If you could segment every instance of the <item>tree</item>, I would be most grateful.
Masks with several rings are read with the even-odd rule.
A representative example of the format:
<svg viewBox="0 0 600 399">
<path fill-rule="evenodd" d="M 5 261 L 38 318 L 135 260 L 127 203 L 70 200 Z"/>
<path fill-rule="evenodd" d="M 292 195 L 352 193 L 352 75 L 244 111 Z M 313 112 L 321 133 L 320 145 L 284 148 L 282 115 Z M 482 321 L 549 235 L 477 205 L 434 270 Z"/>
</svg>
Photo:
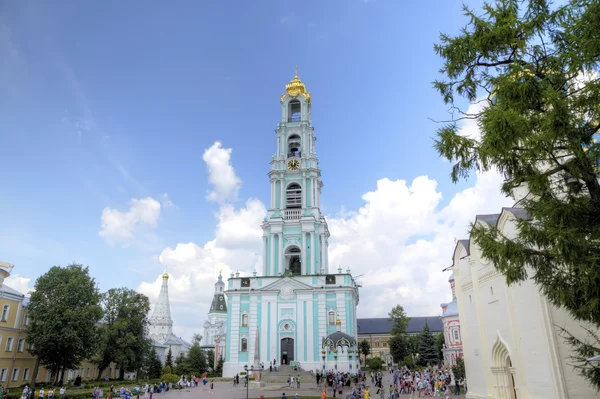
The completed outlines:
<svg viewBox="0 0 600 399">
<path fill-rule="evenodd" d="M 485 4 L 482 13 L 463 7 L 469 22 L 457 37 L 442 34 L 434 49 L 444 60 L 443 72 L 447 80 L 434 82 L 446 103 L 456 110 L 455 94 L 474 103 L 484 92 L 491 95 L 478 113 L 461 112 L 462 118 L 474 120 L 480 128 L 481 137 L 462 137 L 455 120 L 440 127 L 435 145 L 441 155 L 455 163 L 451 175 L 454 182 L 466 177 L 474 170 L 498 170 L 506 175 L 502 190 L 508 196 L 517 188 L 527 189 L 530 193 L 518 203 L 528 216 L 517 220 L 518 234 L 510 240 L 495 227 L 473 226 L 470 237 L 481 249 L 482 256 L 494 262 L 495 267 L 505 276 L 508 284 L 518 283 L 530 277 L 553 305 L 567 310 L 576 319 L 600 328 L 600 183 L 597 176 L 600 145 L 594 137 L 600 129 L 600 80 L 596 72 L 600 58 L 600 3 L 592 0 L 571 0 L 555 7 L 546 0 L 498 0 Z M 574 347 L 574 356 L 581 361 L 579 372 L 600 390 L 600 367 L 581 357 L 581 351 L 600 354 L 600 341 L 567 340 Z"/>
<path fill-rule="evenodd" d="M 429 328 L 427 320 L 423 329 L 420 334 L 419 355 L 419 364 L 426 366 L 433 364 L 437 364 L 439 359 L 437 351 L 437 347 L 435 339 Z"/>
<path fill-rule="evenodd" d="M 373 357 L 369 359 L 368 364 L 369 368 L 374 371 L 378 371 L 382 368 L 384 363 L 382 359 L 378 357 Z"/>
<path fill-rule="evenodd" d="M 444 334 L 442 333 L 437 333 L 436 335 L 435 333 L 436 348 L 438 356 L 438 361 L 442 361 L 443 359 L 443 347 L 445 343 Z"/>
<path fill-rule="evenodd" d="M 399 363 L 403 361 L 404 358 L 410 354 L 409 349 L 409 340 L 406 334 L 399 334 L 391 336 L 388 342 L 390 349 L 390 353 L 395 363 Z"/>
<path fill-rule="evenodd" d="M 199 346 L 201 342 L 203 338 L 203 336 L 202 335 L 198 333 L 194 333 L 192 338 L 192 342 L 193 344 L 197 343 Z"/>
<path fill-rule="evenodd" d="M 144 364 L 144 359 L 150 345 L 146 337 L 146 332 L 148 323 L 147 316 L 150 309 L 149 299 L 144 295 L 127 288 L 109 289 L 102 297 L 101 302 L 104 313 L 103 322 L 99 328 L 100 336 L 98 351 L 94 361 L 98 366 L 98 380 L 102 377 L 103 372 L 113 361 L 118 364 L 122 379 L 125 372 L 131 372 L 141 368 Z"/>
<path fill-rule="evenodd" d="M 214 366 L 215 358 L 215 354 L 214 350 L 211 349 L 206 352 L 207 366 L 208 369 L 213 369 L 215 365 Z"/>
<path fill-rule="evenodd" d="M 168 349 L 165 361 L 165 366 L 169 366 L 171 370 L 172 368 L 173 370 L 173 363 L 171 347 L 168 348 L 170 349 Z"/>
<path fill-rule="evenodd" d="M 162 368 L 162 364 L 157 353 L 155 348 L 151 346 L 146 353 L 146 363 L 145 367 L 146 373 L 148 378 L 152 379 L 159 378 L 161 375 Z"/>
<path fill-rule="evenodd" d="M 390 320 L 392 321 L 393 325 L 391 332 L 391 335 L 395 335 L 405 333 L 409 322 L 411 318 L 407 317 L 403 308 L 401 305 L 396 305 L 389 314 Z"/>
<path fill-rule="evenodd" d="M 190 366 L 185 355 L 181 352 L 175 360 L 175 366 L 173 370 L 173 373 L 177 375 L 186 375 L 190 373 L 192 371 Z"/>
<path fill-rule="evenodd" d="M 457 358 L 456 360 L 456 364 L 452 366 L 452 371 L 455 380 L 463 380 L 466 376 L 465 364 L 463 358 Z"/>
<path fill-rule="evenodd" d="M 367 356 L 371 354 L 371 349 L 369 341 L 365 340 L 361 340 L 359 344 L 359 350 L 360 354 L 362 354 L 364 358 L 364 364 L 367 364 Z"/>
<path fill-rule="evenodd" d="M 196 342 L 190 349 L 188 353 L 186 358 L 192 373 L 201 374 L 207 370 L 207 364 L 206 353 L 200 347 Z"/>
<path fill-rule="evenodd" d="M 221 355 L 218 360 L 217 365 L 215 372 L 218 374 L 221 374 L 223 370 L 224 359 Z"/>
<path fill-rule="evenodd" d="M 49 271 L 37 279 L 28 306 L 30 318 L 26 339 L 29 344 L 31 354 L 38 357 L 40 363 L 48 369 L 58 380 L 61 370 L 76 369 L 84 359 L 91 357 L 97 341 L 97 324 L 102 316 L 102 310 L 99 304 L 100 296 L 94 280 L 89 274 L 88 268 L 77 264 L 72 264 L 64 268 L 57 266 L 52 267 Z M 32 382 L 32 387 L 35 387 L 35 373 Z"/>
</svg>

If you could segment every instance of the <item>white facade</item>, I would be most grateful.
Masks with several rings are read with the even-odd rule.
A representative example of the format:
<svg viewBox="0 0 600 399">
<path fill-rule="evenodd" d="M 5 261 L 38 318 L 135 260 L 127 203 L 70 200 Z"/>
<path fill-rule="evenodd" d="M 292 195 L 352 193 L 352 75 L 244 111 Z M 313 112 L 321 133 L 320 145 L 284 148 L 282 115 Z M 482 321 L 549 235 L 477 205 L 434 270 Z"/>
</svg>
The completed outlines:
<svg viewBox="0 0 600 399">
<path fill-rule="evenodd" d="M 441 304 L 442 310 L 442 317 L 444 340 L 443 352 L 444 364 L 448 365 L 452 365 L 456 364 L 456 359 L 464 357 L 463 356 L 462 342 L 458 307 L 455 290 L 455 281 L 454 274 L 452 274 L 449 279 L 453 298 L 451 302 Z"/>
<path fill-rule="evenodd" d="M 218 338 L 226 333 L 227 311 L 227 307 L 225 295 L 225 286 L 220 273 L 216 285 L 212 303 L 208 314 L 208 318 L 204 324 L 204 332 L 202 344 L 202 347 L 208 349 L 215 349 L 216 342 Z"/>
<path fill-rule="evenodd" d="M 168 282 L 169 276 L 165 271 L 162 276 L 163 280 L 160 293 L 154 308 L 152 315 L 149 319 L 148 334 L 163 365 L 166 359 L 167 354 L 170 348 L 171 350 L 173 362 L 180 354 L 186 354 L 192 346 L 181 338 L 174 335 L 172 331 L 173 322 L 171 317 L 168 293 Z"/>
<path fill-rule="evenodd" d="M 269 176 L 271 187 L 271 199 L 267 217 L 263 223 L 262 276 L 243 277 L 231 275 L 226 292 L 228 299 L 224 376 L 230 377 L 244 370 L 244 365 L 257 367 L 259 363 L 298 364 L 305 370 L 326 370 L 356 371 L 359 365 L 357 349 L 356 307 L 358 303 L 358 288 L 349 270 L 330 274 L 328 260 L 328 230 L 325 218 L 320 212 L 321 176 L 315 146 L 316 139 L 310 118 L 311 97 L 304 84 L 295 76 L 280 99 L 282 116 L 274 138 L 276 151 L 272 158 Z"/>
<path fill-rule="evenodd" d="M 581 323 L 573 320 L 566 312 L 551 305 L 538 290 L 531 279 L 508 287 L 503 276 L 499 274 L 492 263 L 481 257 L 481 251 L 475 243 L 468 240 L 458 240 L 453 259 L 453 265 L 468 386 L 467 398 L 538 398 L 542 399 L 575 398 L 579 399 L 596 398 L 597 394 L 587 381 L 578 375 L 569 364 L 571 349 L 557 334 L 556 326 L 564 327 L 573 334 L 581 338 L 585 337 L 585 331 L 580 327 Z M 517 237 L 516 220 L 528 216 L 522 209 L 505 207 L 499 215 L 477 215 L 476 223 L 487 225 L 496 225 L 501 232 L 510 239 Z"/>
</svg>

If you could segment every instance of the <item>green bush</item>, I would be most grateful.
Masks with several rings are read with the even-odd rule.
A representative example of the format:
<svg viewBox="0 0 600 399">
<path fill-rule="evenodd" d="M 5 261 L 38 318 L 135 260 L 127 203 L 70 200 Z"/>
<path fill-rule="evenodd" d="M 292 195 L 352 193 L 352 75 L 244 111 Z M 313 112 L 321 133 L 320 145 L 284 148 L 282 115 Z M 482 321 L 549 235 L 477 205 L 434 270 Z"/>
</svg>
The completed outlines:
<svg viewBox="0 0 600 399">
<path fill-rule="evenodd" d="M 179 376 L 175 374 L 163 374 L 161 377 L 161 381 L 162 381 L 168 384 L 169 383 L 173 383 L 173 384 L 177 383 L 180 379 L 180 376 Z"/>
<path fill-rule="evenodd" d="M 383 366 L 383 361 L 381 358 L 377 357 L 373 357 L 367 361 L 369 368 L 374 371 L 380 371 Z"/>
</svg>

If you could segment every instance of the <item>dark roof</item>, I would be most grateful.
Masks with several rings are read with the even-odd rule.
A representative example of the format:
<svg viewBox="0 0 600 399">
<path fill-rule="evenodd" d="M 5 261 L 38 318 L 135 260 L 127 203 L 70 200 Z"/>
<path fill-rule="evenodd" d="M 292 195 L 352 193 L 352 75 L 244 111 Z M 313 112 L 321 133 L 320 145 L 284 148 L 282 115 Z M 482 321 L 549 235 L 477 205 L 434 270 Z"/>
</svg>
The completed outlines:
<svg viewBox="0 0 600 399">
<path fill-rule="evenodd" d="M 227 313 L 227 305 L 226 303 L 224 294 L 220 293 L 218 293 L 214 295 L 213 299 L 209 313 Z"/>
<path fill-rule="evenodd" d="M 339 331 L 336 331 L 326 337 L 323 341 L 323 347 L 332 345 L 336 346 L 343 346 L 345 345 L 352 346 L 356 344 L 356 340 L 349 335 Z"/>
<path fill-rule="evenodd" d="M 489 225 L 496 225 L 497 222 L 500 215 L 501 214 L 489 214 L 485 215 L 477 215 L 476 217 L 476 221 L 478 220 Z"/>
<path fill-rule="evenodd" d="M 467 255 L 470 255 L 470 240 L 468 239 L 461 239 L 457 241 L 466 249 Z"/>
<path fill-rule="evenodd" d="M 387 318 L 361 318 L 357 319 L 358 335 L 366 334 L 390 334 L 393 324 L 390 319 L 386 317 Z M 422 331 L 427 320 L 430 331 L 435 332 L 443 332 L 443 324 L 441 318 L 438 316 L 431 316 L 429 317 L 410 317 L 406 333 L 416 333 Z"/>
<path fill-rule="evenodd" d="M 503 210 L 505 210 L 513 214 L 517 219 L 522 219 L 529 220 L 532 218 L 531 217 L 527 211 L 521 208 L 513 207 L 504 207 Z"/>
</svg>

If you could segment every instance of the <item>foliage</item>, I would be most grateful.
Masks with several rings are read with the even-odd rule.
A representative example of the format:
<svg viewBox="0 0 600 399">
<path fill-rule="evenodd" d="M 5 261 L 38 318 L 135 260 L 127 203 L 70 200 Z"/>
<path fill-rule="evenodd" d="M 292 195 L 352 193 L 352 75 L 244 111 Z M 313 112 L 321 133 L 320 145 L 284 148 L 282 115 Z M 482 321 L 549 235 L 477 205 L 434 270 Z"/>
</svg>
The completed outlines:
<svg viewBox="0 0 600 399">
<path fill-rule="evenodd" d="M 103 372 L 112 362 L 116 362 L 119 366 L 122 378 L 125 372 L 131 372 L 140 369 L 144 364 L 144 356 L 151 345 L 145 336 L 148 322 L 147 315 L 150 309 L 149 299 L 144 295 L 127 288 L 113 288 L 102 295 L 101 302 L 104 313 L 103 324 L 99 327 L 100 337 L 98 351 L 94 361 L 98 366 L 98 379 L 100 379 Z"/>
<path fill-rule="evenodd" d="M 569 0 L 560 5 L 552 5 L 546 0 L 498 0 L 485 4 L 482 13 L 463 7 L 469 22 L 457 37 L 442 34 L 434 49 L 444 60 L 443 72 L 447 80 L 433 83 L 445 101 L 455 109 L 455 94 L 473 102 L 483 93 L 491 94 L 480 111 L 468 114 L 459 110 L 464 119 L 473 119 L 481 130 L 481 138 L 461 136 L 455 120 L 439 129 L 435 146 L 439 154 L 455 163 L 451 175 L 454 182 L 466 177 L 474 170 L 497 170 L 505 174 L 506 179 L 501 190 L 509 196 L 519 186 L 530 193 L 518 203 L 528 214 L 517 221 L 518 233 L 514 239 L 507 238 L 495 227 L 473 226 L 470 237 L 481 249 L 483 257 L 491 260 L 509 284 L 518 283 L 530 277 L 553 305 L 566 309 L 576 319 L 600 327 L 600 183 L 597 176 L 600 145 L 594 138 L 600 128 L 600 79 L 597 73 L 600 57 L 600 2 L 589 0 Z M 588 364 L 577 370 L 600 390 L 599 366 Z M 587 350 L 576 340 L 569 340 L 576 355 Z"/>
<path fill-rule="evenodd" d="M 165 366 L 169 366 L 172 370 L 173 366 L 172 352 L 171 348 L 170 346 L 167 352 L 165 362 Z"/>
<path fill-rule="evenodd" d="M 190 349 L 187 355 L 186 360 L 191 368 L 191 372 L 199 375 L 207 370 L 207 364 L 206 353 L 200 347 L 196 342 Z"/>
<path fill-rule="evenodd" d="M 390 349 L 390 353 L 393 358 L 395 363 L 401 362 L 404 358 L 410 354 L 409 349 L 409 340 L 406 334 L 399 334 L 391 336 L 388 342 Z"/>
<path fill-rule="evenodd" d="M 368 367 L 373 371 L 378 371 L 382 368 L 384 363 L 382 359 L 378 357 L 373 357 L 369 359 L 368 363 Z"/>
<path fill-rule="evenodd" d="M 145 369 L 147 377 L 152 379 L 161 377 L 162 364 L 157 353 L 155 348 L 152 346 L 146 351 L 145 364 L 144 369 Z"/>
<path fill-rule="evenodd" d="M 452 366 L 452 372 L 454 376 L 454 379 L 460 381 L 460 380 L 464 380 L 466 378 L 466 374 L 465 365 L 463 358 L 457 358 L 456 360 L 456 364 Z"/>
<path fill-rule="evenodd" d="M 181 377 L 175 374 L 163 374 L 161 377 L 161 381 L 162 381 L 168 384 L 169 383 L 177 383 L 181 378 Z"/>
<path fill-rule="evenodd" d="M 222 374 L 223 368 L 224 360 L 222 356 L 220 356 L 218 362 L 217 361 L 217 366 L 215 372 L 221 374 Z"/>
<path fill-rule="evenodd" d="M 78 374 L 74 381 L 74 386 L 81 386 L 82 380 L 81 376 L 79 375 Z"/>
<path fill-rule="evenodd" d="M 35 284 L 35 288 L 31 295 L 28 307 L 30 318 L 26 339 L 30 346 L 32 355 L 39 357 L 41 363 L 56 376 L 61 369 L 76 369 L 83 360 L 92 356 L 97 339 L 97 324 L 102 316 L 102 310 L 99 304 L 100 297 L 94 279 L 90 277 L 88 268 L 74 263 L 64 268 L 57 266 L 52 267 L 48 272 L 38 278 Z"/>
<path fill-rule="evenodd" d="M 215 354 L 214 350 L 211 349 L 206 352 L 207 367 L 208 369 L 212 369 L 214 368 Z"/>
<path fill-rule="evenodd" d="M 600 353 L 600 337 L 597 331 L 593 331 L 588 328 L 584 328 L 587 334 L 587 335 L 584 339 L 580 339 L 574 336 L 562 327 L 558 327 L 559 333 L 574 350 L 574 354 L 569 357 L 575 370 L 577 370 L 581 376 L 592 382 L 600 381 L 600 367 L 598 367 L 598 362 L 590 362 L 588 359 L 597 355 Z M 598 384 L 593 383 L 597 388 Z"/>
<path fill-rule="evenodd" d="M 371 349 L 369 341 L 365 340 L 363 340 L 359 342 L 359 353 L 363 355 L 364 359 L 364 364 L 368 363 L 367 362 L 367 356 L 371 354 Z"/>
<path fill-rule="evenodd" d="M 390 320 L 392 321 L 393 325 L 391 332 L 391 335 L 395 335 L 405 333 L 409 322 L 411 318 L 407 317 L 403 308 L 401 305 L 396 305 L 389 314 Z"/>
<path fill-rule="evenodd" d="M 190 373 L 191 371 L 190 367 L 184 354 L 180 353 L 178 357 L 175 360 L 175 365 L 173 369 L 173 373 L 177 375 L 186 375 Z"/>
<path fill-rule="evenodd" d="M 405 356 L 402 362 L 402 363 L 410 369 L 412 369 L 416 366 L 415 365 L 413 357 L 414 356 L 409 355 Z"/>
<path fill-rule="evenodd" d="M 439 361 L 443 360 L 443 352 L 442 352 L 445 341 L 444 334 L 442 333 L 437 333 L 436 335 L 435 333 L 436 348 L 438 356 Z"/>
<path fill-rule="evenodd" d="M 421 339 L 421 334 L 412 334 L 408 336 L 408 350 L 410 354 L 414 355 L 418 355 Z"/>
<path fill-rule="evenodd" d="M 200 345 L 201 342 L 203 337 L 202 335 L 198 333 L 194 333 L 192 339 L 192 344 L 196 344 Z"/>
<path fill-rule="evenodd" d="M 165 374 L 170 374 L 172 373 L 172 369 L 171 366 L 167 365 L 163 367 L 162 372 L 163 376 Z"/>
<path fill-rule="evenodd" d="M 437 352 L 437 348 L 435 338 L 431 332 L 428 325 L 427 320 L 423 329 L 420 334 L 419 355 L 419 365 L 426 366 L 438 363 L 439 357 Z"/>
</svg>

